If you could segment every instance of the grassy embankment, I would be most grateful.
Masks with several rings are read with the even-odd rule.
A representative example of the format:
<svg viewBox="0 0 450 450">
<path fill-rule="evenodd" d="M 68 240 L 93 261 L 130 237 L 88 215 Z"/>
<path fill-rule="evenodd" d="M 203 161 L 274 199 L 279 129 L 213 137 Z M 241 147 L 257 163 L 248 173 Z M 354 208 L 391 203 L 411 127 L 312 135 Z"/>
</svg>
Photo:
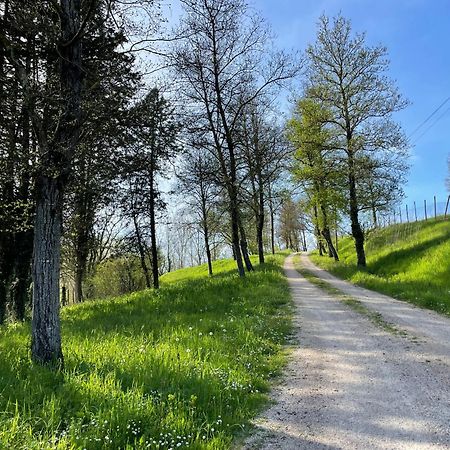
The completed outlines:
<svg viewBox="0 0 450 450">
<path fill-rule="evenodd" d="M 229 449 L 234 436 L 248 426 L 248 422 L 265 404 L 269 381 L 282 368 L 285 358 L 282 347 L 290 330 L 290 298 L 287 284 L 280 267 L 284 256 L 268 257 L 268 263 L 242 281 L 236 276 L 233 261 L 219 261 L 214 266 L 217 275 L 209 279 L 205 266 L 177 271 L 163 277 L 160 292 L 149 290 L 114 299 L 86 303 L 63 309 L 63 338 L 66 368 L 59 374 L 32 364 L 29 357 L 29 326 L 23 324 L 0 328 L 0 449 L 172 449 L 188 447 L 192 449 Z"/>
<path fill-rule="evenodd" d="M 311 255 L 312 261 L 336 275 L 357 284 L 386 294 L 399 299 L 406 300 L 421 307 L 429 308 L 444 314 L 450 315 L 450 222 L 442 220 L 430 220 L 416 223 L 396 225 L 371 232 L 366 242 L 367 268 L 364 270 L 356 268 L 356 259 L 353 240 L 349 237 L 342 238 L 339 243 L 339 253 L 341 261 L 337 263 L 327 257 L 321 257 L 316 254 Z"/>
</svg>

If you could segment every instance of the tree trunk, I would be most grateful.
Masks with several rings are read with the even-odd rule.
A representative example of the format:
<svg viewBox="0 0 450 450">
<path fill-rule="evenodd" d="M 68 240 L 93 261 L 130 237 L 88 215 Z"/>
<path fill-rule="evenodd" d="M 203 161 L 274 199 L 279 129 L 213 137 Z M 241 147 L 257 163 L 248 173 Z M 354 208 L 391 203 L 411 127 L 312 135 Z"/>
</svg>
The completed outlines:
<svg viewBox="0 0 450 450">
<path fill-rule="evenodd" d="M 232 233 L 232 243 L 234 256 L 237 264 L 238 272 L 241 277 L 245 276 L 245 273 L 242 256 L 240 245 L 239 232 L 240 213 L 237 204 L 237 197 L 236 186 L 234 185 L 229 189 L 230 193 L 230 213 Z"/>
<path fill-rule="evenodd" d="M 150 176 L 150 221 L 151 243 L 151 261 L 153 282 L 153 286 L 155 289 L 159 289 L 159 278 L 158 257 L 156 235 L 156 228 L 155 205 L 155 195 L 153 175 L 152 176 L 153 170 Z"/>
<path fill-rule="evenodd" d="M 372 208 L 372 215 L 374 228 L 378 228 L 377 212 L 376 209 L 375 205 L 373 203 L 371 210 Z"/>
<path fill-rule="evenodd" d="M 263 236 L 265 216 L 264 205 L 264 194 L 262 186 L 262 180 L 260 176 L 259 179 L 259 208 L 257 220 L 257 237 L 258 249 L 259 263 L 263 265 L 265 261 L 264 258 L 264 247 Z"/>
<path fill-rule="evenodd" d="M 359 220 L 358 213 L 358 206 L 356 190 L 356 184 L 354 172 L 354 166 L 353 157 L 350 153 L 348 162 L 349 166 L 349 189 L 350 211 L 350 215 L 352 235 L 354 239 L 355 243 L 355 247 L 357 255 L 357 265 L 361 267 L 366 267 L 366 259 L 364 247 L 364 234 L 361 227 Z"/>
<path fill-rule="evenodd" d="M 254 269 L 249 256 L 248 250 L 248 246 L 246 238 L 245 230 L 243 226 L 241 221 L 239 221 L 240 235 L 241 236 L 240 241 L 240 246 L 247 271 L 254 271 Z"/>
<path fill-rule="evenodd" d="M 274 218 L 274 212 L 272 196 L 270 181 L 268 185 L 269 186 L 269 190 L 268 194 L 269 202 L 270 223 L 271 237 L 271 251 L 274 256 L 275 252 L 275 239 Z"/>
<path fill-rule="evenodd" d="M 133 213 L 133 222 L 135 229 L 139 254 L 140 258 L 141 267 L 143 271 L 146 283 L 146 288 L 151 288 L 151 280 L 148 268 L 146 262 L 145 257 L 146 259 L 146 254 L 139 227 L 136 216 Z"/>
<path fill-rule="evenodd" d="M 317 242 L 317 246 L 319 251 L 319 255 L 323 257 L 323 247 L 321 238 L 321 234 L 320 230 L 319 223 L 318 209 L 316 204 L 315 203 L 313 208 L 314 220 L 314 232 Z"/>
<path fill-rule="evenodd" d="M 44 364 L 62 364 L 63 360 L 61 345 L 60 322 L 59 311 L 60 307 L 59 296 L 60 264 L 60 244 L 62 220 L 62 193 L 58 179 L 40 175 L 37 186 L 37 201 L 34 238 L 33 297 L 32 340 L 31 346 L 33 358 L 36 362 Z"/>
<path fill-rule="evenodd" d="M 60 265 L 63 189 L 71 172 L 72 158 L 79 141 L 81 121 L 82 55 L 80 24 L 81 0 L 60 0 L 61 40 L 58 50 L 60 57 L 60 74 L 61 96 L 64 102 L 60 119 L 51 148 L 47 144 L 42 125 L 35 120 L 34 125 L 39 135 L 39 143 L 44 174 L 38 177 L 36 190 L 37 194 L 34 240 L 32 340 L 31 344 L 33 361 L 43 364 L 56 364 L 62 367 L 63 359 L 61 343 L 59 309 L 60 305 L 59 292 Z"/>
<path fill-rule="evenodd" d="M 302 233 L 303 250 L 305 252 L 307 252 L 307 244 L 305 231 L 303 228 Z"/>
<path fill-rule="evenodd" d="M 202 220 L 204 240 L 205 248 L 207 257 L 208 269 L 209 276 L 213 276 L 212 260 L 209 239 L 209 230 L 207 218 L 206 202 L 206 198 L 202 197 Z"/>
<path fill-rule="evenodd" d="M 322 235 L 324 238 L 327 244 L 329 252 L 329 256 L 333 258 L 337 261 L 339 261 L 339 258 L 336 250 L 333 244 L 329 227 L 328 220 L 328 216 L 326 208 L 322 203 L 321 206 L 320 204 L 323 220 L 323 224 Z"/>
<path fill-rule="evenodd" d="M 26 308 L 30 303 L 28 289 L 31 283 L 31 270 L 30 272 L 33 249 L 33 229 L 19 233 L 16 237 L 16 255 L 14 272 L 15 278 L 14 286 L 11 292 L 11 297 L 15 319 L 19 321 L 24 321 Z"/>
</svg>

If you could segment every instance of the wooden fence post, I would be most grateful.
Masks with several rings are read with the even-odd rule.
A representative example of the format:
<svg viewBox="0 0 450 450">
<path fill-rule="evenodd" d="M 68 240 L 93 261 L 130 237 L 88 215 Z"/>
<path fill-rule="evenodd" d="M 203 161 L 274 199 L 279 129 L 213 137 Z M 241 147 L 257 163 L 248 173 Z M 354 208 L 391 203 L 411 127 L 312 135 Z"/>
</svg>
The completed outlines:
<svg viewBox="0 0 450 450">
<path fill-rule="evenodd" d="M 448 208 L 450 200 L 450 194 L 447 199 L 447 201 L 445 211 L 444 217 L 446 218 L 447 216 Z"/>
<path fill-rule="evenodd" d="M 434 196 L 434 214 L 436 220 L 437 218 L 437 207 L 436 200 L 436 196 Z"/>
<path fill-rule="evenodd" d="M 414 200 L 414 206 L 415 218 L 416 223 L 418 219 L 417 216 L 417 212 L 416 203 Z"/>
<path fill-rule="evenodd" d="M 427 221 L 427 209 L 426 200 L 424 200 L 424 209 L 425 221 Z"/>
<path fill-rule="evenodd" d="M 406 215 L 407 221 L 409 224 L 409 215 L 408 210 L 408 206 L 406 203 Z"/>
</svg>

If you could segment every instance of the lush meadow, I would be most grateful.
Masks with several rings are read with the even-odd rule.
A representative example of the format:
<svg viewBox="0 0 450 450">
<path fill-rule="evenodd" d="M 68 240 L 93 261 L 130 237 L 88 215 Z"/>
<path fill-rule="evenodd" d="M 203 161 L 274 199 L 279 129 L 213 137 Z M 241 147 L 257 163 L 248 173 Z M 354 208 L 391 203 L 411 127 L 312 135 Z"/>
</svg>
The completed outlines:
<svg viewBox="0 0 450 450">
<path fill-rule="evenodd" d="M 446 220 L 430 220 L 407 224 L 400 224 L 370 232 L 366 241 L 367 263 L 367 269 L 356 269 L 356 259 L 353 240 L 349 237 L 342 238 L 339 243 L 339 253 L 341 261 L 337 263 L 327 257 L 321 257 L 314 253 L 311 258 L 315 263 L 335 274 L 352 282 L 400 299 L 406 300 L 419 306 L 435 310 L 441 313 L 450 314 L 450 222 Z"/>
<path fill-rule="evenodd" d="M 287 284 L 280 267 L 284 256 L 278 255 L 242 280 L 236 275 L 233 261 L 220 261 L 215 264 L 216 275 L 209 279 L 206 266 L 174 272 L 163 277 L 160 291 L 142 291 L 124 297 L 86 303 L 63 309 L 63 348 L 65 356 L 65 369 L 57 373 L 30 363 L 29 327 L 25 324 L 0 328 L 0 449 L 166 449 L 173 448 L 230 449 L 233 439 L 249 426 L 249 421 L 266 402 L 270 379 L 280 372 L 285 358 L 282 348 L 290 331 L 290 298 Z"/>
</svg>

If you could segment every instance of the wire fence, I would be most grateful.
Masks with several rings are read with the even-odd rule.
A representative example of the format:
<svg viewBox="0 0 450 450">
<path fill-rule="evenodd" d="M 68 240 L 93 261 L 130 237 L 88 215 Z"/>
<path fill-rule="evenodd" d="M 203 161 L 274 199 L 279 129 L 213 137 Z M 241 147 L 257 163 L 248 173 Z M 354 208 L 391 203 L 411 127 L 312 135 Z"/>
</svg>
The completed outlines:
<svg viewBox="0 0 450 450">
<path fill-rule="evenodd" d="M 435 196 L 430 200 L 424 200 L 420 202 L 414 202 L 395 207 L 384 213 L 379 213 L 377 217 L 372 217 L 372 225 L 376 227 L 386 227 L 394 224 L 411 223 L 426 220 L 446 219 L 450 218 L 450 194 L 445 200 L 441 201 Z"/>
</svg>

